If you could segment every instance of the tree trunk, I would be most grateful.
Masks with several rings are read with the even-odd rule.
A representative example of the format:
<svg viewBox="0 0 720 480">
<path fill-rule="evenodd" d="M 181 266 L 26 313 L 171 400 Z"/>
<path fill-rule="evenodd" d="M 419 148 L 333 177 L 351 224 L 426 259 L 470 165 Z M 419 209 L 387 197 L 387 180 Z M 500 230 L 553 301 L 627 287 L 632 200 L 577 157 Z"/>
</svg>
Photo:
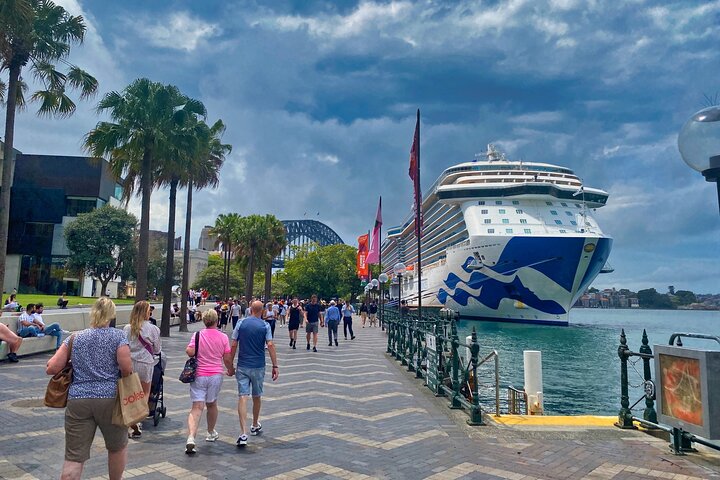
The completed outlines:
<svg viewBox="0 0 720 480">
<path fill-rule="evenodd" d="M 141 215 L 136 268 L 136 289 L 135 300 L 146 300 L 148 296 L 147 288 L 149 245 L 150 204 L 152 189 L 152 152 L 150 148 L 146 146 L 143 156 L 141 170 Z"/>
<path fill-rule="evenodd" d="M 188 310 L 187 299 L 187 293 L 189 290 L 189 274 L 190 252 L 190 244 L 189 242 L 191 229 L 192 207 L 193 186 L 191 178 L 188 184 L 185 227 L 185 236 L 183 256 L 183 272 L 181 290 L 181 298 L 180 321 L 179 332 L 188 332 L 187 323 L 187 314 Z"/>
<path fill-rule="evenodd" d="M 265 301 L 266 302 L 270 301 L 271 297 L 271 286 L 272 264 L 272 260 L 271 258 L 265 268 L 265 283 L 264 287 Z"/>
<path fill-rule="evenodd" d="M 160 330 L 163 337 L 170 337 L 170 311 L 172 300 L 172 288 L 174 272 L 174 244 L 175 224 L 176 202 L 176 198 L 178 179 L 173 179 L 170 183 L 169 210 L 167 240 L 166 264 L 165 273 L 165 281 L 163 289 L 163 298 L 162 317 Z"/>
<path fill-rule="evenodd" d="M 228 280 L 229 274 L 228 274 L 230 266 L 230 246 L 229 241 L 224 247 L 225 252 L 224 253 L 225 263 L 224 261 L 223 282 L 223 301 L 227 299 L 228 291 Z"/>
<path fill-rule="evenodd" d="M 107 287 L 111 279 L 112 278 L 103 279 L 101 276 L 99 279 L 101 282 L 101 292 L 100 297 L 105 296 L 106 290 L 107 292 Z"/>
<path fill-rule="evenodd" d="M 6 109 L 5 140 L 3 151 L 3 158 L 2 185 L 0 191 L 0 292 L 4 289 L 5 282 L 6 260 L 9 226 L 10 201 L 15 159 L 13 154 L 14 134 L 14 128 L 16 108 L 17 93 L 19 86 L 19 79 L 21 67 L 18 65 L 10 67 Z"/>
<path fill-rule="evenodd" d="M 255 251 L 255 247 L 251 246 L 250 254 L 248 260 L 247 264 L 246 277 L 246 298 L 249 304 L 253 296 L 254 264 Z"/>
</svg>

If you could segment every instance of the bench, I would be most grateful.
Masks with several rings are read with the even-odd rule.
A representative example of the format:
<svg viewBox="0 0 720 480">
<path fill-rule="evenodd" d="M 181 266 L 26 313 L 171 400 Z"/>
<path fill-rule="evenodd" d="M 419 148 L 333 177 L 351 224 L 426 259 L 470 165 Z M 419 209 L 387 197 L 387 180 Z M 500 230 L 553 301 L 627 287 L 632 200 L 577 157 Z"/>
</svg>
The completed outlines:
<svg viewBox="0 0 720 480">
<path fill-rule="evenodd" d="M 72 332 L 83 330 L 90 327 L 90 308 L 73 308 L 69 309 L 45 310 L 42 316 L 46 326 L 57 322 L 62 329 Z M 24 338 L 21 346 L 17 353 L 19 357 L 38 353 L 51 352 L 55 351 L 56 338 L 51 336 Z M 128 323 L 132 308 L 131 304 L 116 307 L 116 327 L 121 328 Z M 0 317 L 0 321 L 8 326 L 11 331 L 17 333 L 17 321 L 19 313 L 5 313 Z M 5 360 L 9 351 L 7 343 L 3 341 L 0 345 L 0 361 Z M 174 324 L 171 320 L 171 325 L 179 325 L 179 318 Z"/>
</svg>

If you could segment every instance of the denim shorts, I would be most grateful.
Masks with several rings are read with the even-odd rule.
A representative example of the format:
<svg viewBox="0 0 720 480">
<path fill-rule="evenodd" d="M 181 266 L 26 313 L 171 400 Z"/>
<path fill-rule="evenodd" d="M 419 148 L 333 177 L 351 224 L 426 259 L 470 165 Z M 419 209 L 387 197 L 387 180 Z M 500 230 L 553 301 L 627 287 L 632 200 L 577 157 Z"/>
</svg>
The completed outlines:
<svg viewBox="0 0 720 480">
<path fill-rule="evenodd" d="M 261 397 L 263 393 L 263 384 L 265 373 L 265 368 L 247 368 L 237 367 L 236 372 L 236 378 L 238 385 L 238 394 L 241 396 L 247 396 L 252 394 L 253 397 Z"/>
</svg>

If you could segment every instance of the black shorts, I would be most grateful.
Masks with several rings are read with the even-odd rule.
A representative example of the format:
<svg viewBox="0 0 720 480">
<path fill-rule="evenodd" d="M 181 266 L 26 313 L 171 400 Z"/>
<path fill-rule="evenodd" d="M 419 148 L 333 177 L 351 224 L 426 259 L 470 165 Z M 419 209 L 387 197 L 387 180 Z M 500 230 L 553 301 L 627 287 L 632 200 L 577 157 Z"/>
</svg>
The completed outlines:
<svg viewBox="0 0 720 480">
<path fill-rule="evenodd" d="M 290 320 L 288 324 L 288 329 L 291 330 L 299 330 L 300 321 L 298 320 Z"/>
</svg>

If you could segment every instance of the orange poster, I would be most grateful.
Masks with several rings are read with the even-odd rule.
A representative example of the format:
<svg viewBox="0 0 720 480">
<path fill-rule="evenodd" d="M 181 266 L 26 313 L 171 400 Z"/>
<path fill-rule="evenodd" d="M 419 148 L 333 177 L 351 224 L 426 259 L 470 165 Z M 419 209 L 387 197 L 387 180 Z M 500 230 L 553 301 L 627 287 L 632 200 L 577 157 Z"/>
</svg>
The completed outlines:
<svg viewBox="0 0 720 480">
<path fill-rule="evenodd" d="M 368 233 L 359 237 L 358 238 L 357 268 L 357 273 L 358 277 L 368 277 L 368 266 L 366 262 L 368 251 Z"/>
</svg>

